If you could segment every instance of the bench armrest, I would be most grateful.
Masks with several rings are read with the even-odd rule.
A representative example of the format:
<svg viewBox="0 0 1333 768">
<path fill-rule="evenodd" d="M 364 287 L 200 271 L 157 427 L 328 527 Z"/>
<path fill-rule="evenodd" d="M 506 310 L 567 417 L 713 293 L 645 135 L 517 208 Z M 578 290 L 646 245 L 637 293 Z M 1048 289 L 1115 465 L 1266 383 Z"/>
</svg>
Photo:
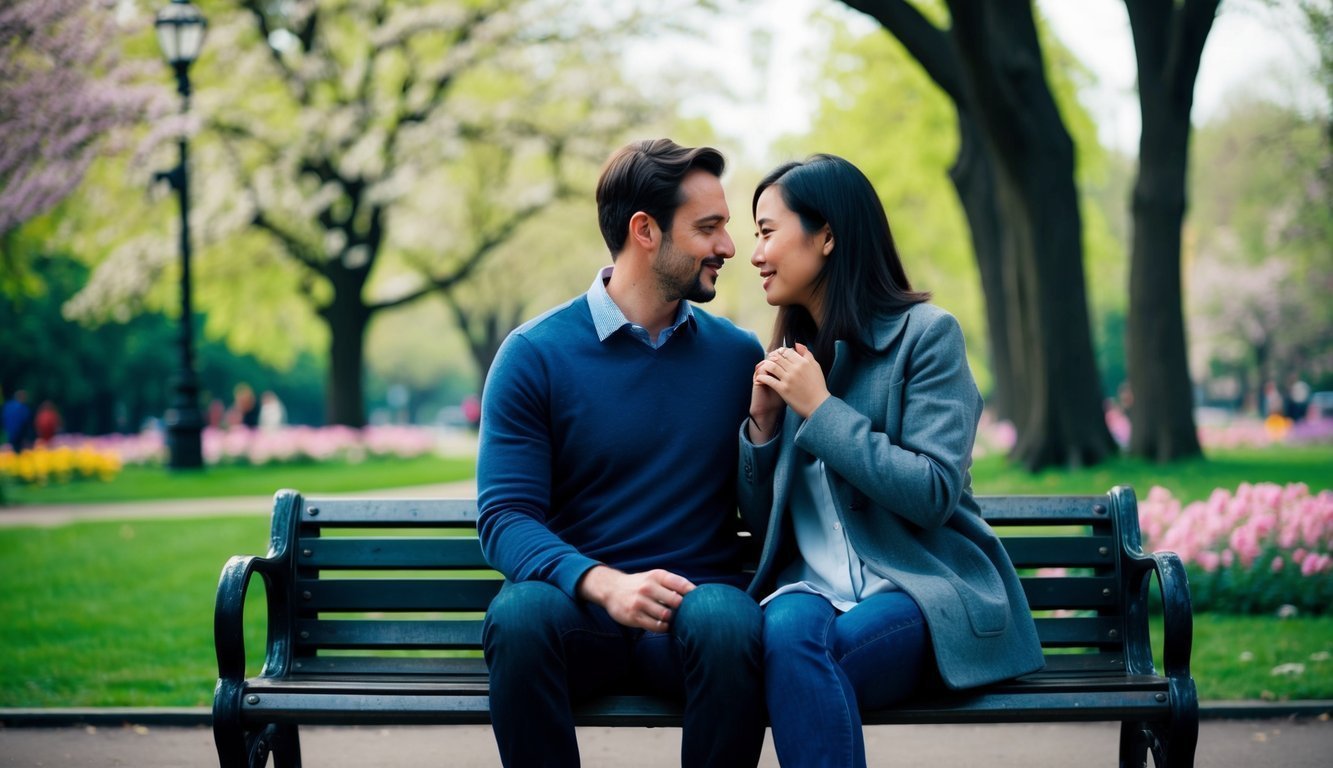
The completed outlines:
<svg viewBox="0 0 1333 768">
<path fill-rule="evenodd" d="M 278 607 L 285 590 L 275 587 L 274 580 L 282 577 L 285 564 L 282 560 L 255 556 L 233 556 L 223 567 L 219 582 L 215 605 L 214 628 L 216 653 L 220 680 L 241 681 L 245 676 L 244 606 L 251 578 L 256 572 L 262 576 L 268 600 L 270 630 L 265 665 L 265 671 L 283 666 L 280 656 L 283 652 L 282 647 L 274 647 L 272 625 L 275 620 L 274 609 Z"/>
<path fill-rule="evenodd" d="M 1192 607 L 1186 572 L 1182 561 L 1175 552 L 1155 552 L 1151 554 L 1159 582 L 1163 604 L 1164 638 L 1164 660 L 1165 672 L 1168 677 L 1189 677 L 1193 632 Z"/>
</svg>

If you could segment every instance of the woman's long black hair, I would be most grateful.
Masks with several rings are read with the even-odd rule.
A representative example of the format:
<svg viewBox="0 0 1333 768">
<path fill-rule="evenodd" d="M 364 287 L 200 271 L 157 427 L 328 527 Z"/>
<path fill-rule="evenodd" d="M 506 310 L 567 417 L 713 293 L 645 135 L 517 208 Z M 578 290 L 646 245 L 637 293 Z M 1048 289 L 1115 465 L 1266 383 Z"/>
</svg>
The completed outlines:
<svg viewBox="0 0 1333 768">
<path fill-rule="evenodd" d="M 777 186 L 787 207 L 798 215 L 804 232 L 811 236 L 827 224 L 833 236 L 833 248 L 816 279 L 816 287 L 823 287 L 822 319 L 818 326 L 805 308 L 796 304 L 779 308 L 770 348 L 801 342 L 810 348 L 827 374 L 833 361 L 835 341 L 844 339 L 857 348 L 863 347 L 864 332 L 876 316 L 929 300 L 931 294 L 912 290 L 892 237 L 885 210 L 871 183 L 859 169 L 843 158 L 828 154 L 814 154 L 803 162 L 788 162 L 774 169 L 756 186 L 751 211 L 756 214 L 760 195 L 770 187 Z"/>
</svg>

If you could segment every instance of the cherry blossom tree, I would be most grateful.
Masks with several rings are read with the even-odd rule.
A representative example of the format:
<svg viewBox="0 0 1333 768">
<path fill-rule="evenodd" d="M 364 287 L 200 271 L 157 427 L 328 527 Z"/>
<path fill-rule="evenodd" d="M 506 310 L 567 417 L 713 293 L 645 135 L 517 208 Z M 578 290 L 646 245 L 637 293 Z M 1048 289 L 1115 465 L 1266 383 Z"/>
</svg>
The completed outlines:
<svg viewBox="0 0 1333 768">
<path fill-rule="evenodd" d="M 0 234 L 7 233 L 25 221 L 49 211 L 77 187 L 108 136 L 119 127 L 135 123 L 155 108 L 165 108 L 166 90 L 137 83 L 142 67 L 122 61 L 118 55 L 120 30 L 108 3 L 89 0 L 8 0 L 0 6 L 0 137 Z"/>
<path fill-rule="evenodd" d="M 314 317 L 328 350 L 327 419 L 354 427 L 365 424 L 364 380 L 366 335 L 375 316 L 464 285 L 496 251 L 572 192 L 571 169 L 586 178 L 629 126 L 662 109 L 619 78 L 615 46 L 649 24 L 632 5 L 588 19 L 587 9 L 552 0 L 414 1 L 235 0 L 210 4 L 210 42 L 195 68 L 196 176 L 201 298 L 210 319 L 258 338 L 289 334 L 293 314 Z M 128 232 L 111 247 L 90 284 L 68 307 L 77 317 L 117 311 L 150 292 L 172 267 L 163 255 L 167 231 Z M 263 304 L 289 313 L 277 326 L 257 321 L 253 307 Z"/>
</svg>

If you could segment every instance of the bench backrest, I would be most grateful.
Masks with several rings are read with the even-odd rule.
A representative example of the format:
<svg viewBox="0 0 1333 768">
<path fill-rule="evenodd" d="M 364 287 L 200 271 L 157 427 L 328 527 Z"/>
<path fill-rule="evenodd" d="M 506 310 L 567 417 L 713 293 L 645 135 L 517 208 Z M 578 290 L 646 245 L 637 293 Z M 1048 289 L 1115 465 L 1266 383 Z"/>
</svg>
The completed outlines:
<svg viewBox="0 0 1333 768">
<path fill-rule="evenodd" d="M 290 638 L 292 673 L 401 675 L 482 672 L 480 653 L 482 616 L 502 582 L 482 557 L 476 534 L 475 500 L 363 500 L 306 498 L 287 490 L 276 497 L 270 556 L 290 561 L 293 576 L 286 610 L 269 629 L 272 636 Z M 1021 576 L 1048 660 L 1048 673 L 1125 673 L 1128 578 L 1123 563 L 1139 554 L 1138 512 L 1131 489 L 1119 488 L 1100 496 L 978 497 L 985 519 L 999 532 Z"/>
</svg>

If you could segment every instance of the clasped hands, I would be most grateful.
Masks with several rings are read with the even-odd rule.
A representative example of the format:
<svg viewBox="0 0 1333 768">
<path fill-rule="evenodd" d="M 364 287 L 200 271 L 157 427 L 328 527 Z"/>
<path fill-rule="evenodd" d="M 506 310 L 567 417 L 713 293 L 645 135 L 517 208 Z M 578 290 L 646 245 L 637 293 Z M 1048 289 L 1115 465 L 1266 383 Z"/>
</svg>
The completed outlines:
<svg viewBox="0 0 1333 768">
<path fill-rule="evenodd" d="M 683 600 L 684 595 L 693 590 L 695 585 L 683 577 L 662 569 L 656 569 L 640 573 L 627 573 L 599 564 L 587 571 L 579 583 L 578 592 L 581 597 L 602 607 L 618 623 L 624 626 L 656 632 L 667 632 L 672 618 Z"/>
<path fill-rule="evenodd" d="M 784 403 L 803 418 L 807 418 L 830 396 L 821 366 L 805 345 L 798 342 L 794 348 L 780 347 L 774 350 L 755 366 L 750 411 L 752 424 L 766 441 L 771 436 Z"/>
</svg>

